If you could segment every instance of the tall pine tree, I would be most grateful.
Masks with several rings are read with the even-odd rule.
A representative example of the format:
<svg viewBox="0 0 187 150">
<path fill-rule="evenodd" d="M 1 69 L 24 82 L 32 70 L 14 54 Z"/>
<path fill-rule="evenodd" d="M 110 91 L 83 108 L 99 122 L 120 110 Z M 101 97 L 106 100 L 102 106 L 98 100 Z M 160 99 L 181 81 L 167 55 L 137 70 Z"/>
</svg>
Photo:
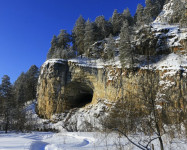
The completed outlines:
<svg viewBox="0 0 187 150">
<path fill-rule="evenodd" d="M 0 86 L 0 91 L 1 95 L 0 93 L 2 100 L 1 98 L 2 104 L 2 112 L 1 112 L 2 114 L 3 124 L 1 125 L 5 131 L 6 134 L 11 127 L 12 121 L 12 115 L 14 114 L 13 109 L 14 111 L 14 107 L 13 94 L 12 85 L 10 81 L 10 77 L 8 75 L 4 75 L 2 79 L 2 82 Z"/>
<path fill-rule="evenodd" d="M 94 43 L 94 33 L 93 26 L 89 19 L 88 19 L 86 23 L 85 29 L 84 42 L 84 51 L 87 57 L 91 56 L 90 55 L 90 51 L 89 50 L 90 46 Z"/>
<path fill-rule="evenodd" d="M 62 49 L 63 50 L 68 48 L 69 46 L 70 41 L 71 43 L 71 37 L 67 32 L 66 30 L 60 30 L 60 33 L 57 38 L 58 42 L 58 47 Z M 55 40 L 54 43 L 55 45 Z"/>
<path fill-rule="evenodd" d="M 125 20 L 121 29 L 120 38 L 119 51 L 120 49 L 120 59 L 122 66 L 125 66 L 127 64 L 131 66 L 132 67 L 134 63 L 134 53 L 133 49 L 131 45 L 131 34 L 133 34 L 129 31 L 131 31 L 127 20 L 126 21 Z"/>
<path fill-rule="evenodd" d="M 58 43 L 58 39 L 57 39 L 56 35 L 54 35 L 51 41 L 51 47 L 48 52 L 47 56 L 47 60 L 48 59 L 54 58 L 53 57 L 55 53 L 55 48 L 56 48 Z"/>
<path fill-rule="evenodd" d="M 109 36 L 110 33 L 112 33 L 112 27 L 110 23 L 106 20 L 104 16 L 98 16 L 95 20 L 96 26 L 97 24 L 97 30 L 98 28 L 97 32 L 98 40 L 101 40 Z"/>
<path fill-rule="evenodd" d="M 114 59 L 115 55 L 115 50 L 116 46 L 115 45 L 115 41 L 112 35 L 111 33 L 107 41 L 107 46 L 105 50 L 106 50 L 107 55 L 107 59 L 109 60 Z"/>
<path fill-rule="evenodd" d="M 113 28 L 113 35 L 118 35 L 120 32 L 121 26 L 122 28 L 123 20 L 121 14 L 116 11 L 118 10 L 114 10 L 111 21 Z"/>
<path fill-rule="evenodd" d="M 133 17 L 131 15 L 129 8 L 128 8 L 124 10 L 122 16 L 123 14 L 123 19 L 124 17 L 123 21 L 124 20 L 127 19 L 130 26 L 133 25 Z"/>
<path fill-rule="evenodd" d="M 26 86 L 27 82 L 24 81 L 26 81 L 26 77 L 25 73 L 21 73 L 21 74 L 17 79 L 15 82 L 13 87 L 15 95 L 15 100 L 18 106 L 19 105 L 23 105 L 26 101 L 26 94 L 27 96 L 26 91 Z"/>
<path fill-rule="evenodd" d="M 84 31 L 85 27 L 85 21 L 83 17 L 81 15 L 77 20 L 75 24 L 74 28 L 72 32 L 73 36 L 74 40 L 73 38 L 74 43 L 72 44 L 74 44 L 74 48 L 76 48 L 76 49 L 81 56 L 84 52 L 84 39 L 85 29 Z"/>
<path fill-rule="evenodd" d="M 134 19 L 136 23 L 137 26 L 140 26 L 144 24 L 144 16 L 143 18 L 144 14 L 144 7 L 140 4 L 138 4 L 136 11 L 136 13 L 134 17 Z"/>
<path fill-rule="evenodd" d="M 38 80 L 39 74 L 39 70 L 37 66 L 36 65 L 32 65 L 28 71 L 26 73 L 26 82 L 27 80 L 26 87 L 26 94 L 27 92 L 26 96 L 26 100 L 32 100 L 36 99 L 36 93 Z"/>
<path fill-rule="evenodd" d="M 154 20 L 153 16 L 154 12 L 153 9 L 154 11 L 153 7 L 154 9 L 154 4 L 152 0 L 147 0 L 145 1 L 146 5 L 146 6 L 144 10 L 144 18 L 145 24 L 149 24 L 150 23 Z"/>
</svg>

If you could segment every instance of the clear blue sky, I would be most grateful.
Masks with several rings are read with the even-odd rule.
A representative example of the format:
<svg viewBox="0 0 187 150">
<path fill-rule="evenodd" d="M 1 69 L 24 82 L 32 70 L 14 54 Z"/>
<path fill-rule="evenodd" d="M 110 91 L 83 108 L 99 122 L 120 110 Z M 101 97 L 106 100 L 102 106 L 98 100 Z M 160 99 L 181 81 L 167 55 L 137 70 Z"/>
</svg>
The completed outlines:
<svg viewBox="0 0 187 150">
<path fill-rule="evenodd" d="M 54 34 L 58 36 L 60 29 L 65 29 L 71 31 L 77 18 L 82 14 L 85 19 L 90 18 L 93 22 L 98 15 L 104 15 L 107 19 L 111 17 L 114 9 L 116 9 L 120 12 L 123 12 L 124 9 L 128 7 L 133 15 L 134 14 L 138 3 L 144 4 L 144 0 L 0 0 L 0 79 L 5 74 L 10 76 L 12 82 L 14 82 L 21 73 L 21 72 L 25 72 L 34 64 L 40 67 L 46 59 L 47 52 L 50 47 L 50 42 Z"/>
</svg>

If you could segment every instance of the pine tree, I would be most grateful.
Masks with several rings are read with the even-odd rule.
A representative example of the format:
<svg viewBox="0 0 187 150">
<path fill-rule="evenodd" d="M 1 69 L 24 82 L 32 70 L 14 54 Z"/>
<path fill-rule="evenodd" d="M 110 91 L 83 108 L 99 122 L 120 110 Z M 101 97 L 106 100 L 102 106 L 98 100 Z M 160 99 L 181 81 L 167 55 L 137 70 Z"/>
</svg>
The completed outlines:
<svg viewBox="0 0 187 150">
<path fill-rule="evenodd" d="M 72 39 L 70 34 L 68 34 L 66 30 L 60 30 L 60 32 L 58 36 L 57 37 L 54 35 L 52 40 L 51 43 L 51 48 L 49 50 L 47 57 L 47 59 L 56 58 L 64 58 L 63 55 L 64 52 L 63 51 L 69 48 L 70 44 L 71 41 L 72 43 Z"/>
<path fill-rule="evenodd" d="M 152 13 L 153 8 L 152 10 L 153 6 L 152 0 L 147 0 L 145 1 L 146 5 L 146 6 L 144 10 L 144 20 L 146 24 L 148 24 L 153 21 L 152 15 L 153 11 Z"/>
<path fill-rule="evenodd" d="M 107 59 L 109 60 L 114 59 L 115 55 L 115 47 L 116 49 L 115 45 L 115 41 L 111 33 L 109 37 L 110 38 L 108 38 L 106 50 L 107 54 Z"/>
<path fill-rule="evenodd" d="M 130 12 L 129 8 L 128 8 L 124 10 L 122 15 L 123 15 L 124 20 L 127 19 L 130 26 L 133 25 L 133 19 Z"/>
<path fill-rule="evenodd" d="M 123 21 L 121 14 L 118 13 L 117 10 L 114 10 L 111 21 L 113 28 L 113 35 L 117 35 L 121 32 L 120 31 Z"/>
<path fill-rule="evenodd" d="M 11 96 L 10 95 L 12 88 L 12 86 L 10 82 L 10 77 L 8 75 L 4 75 L 2 79 L 1 90 L 1 96 L 2 94 L 3 98 L 8 99 L 10 99 Z"/>
<path fill-rule="evenodd" d="M 60 33 L 57 38 L 58 40 L 58 45 L 55 49 L 55 56 L 54 54 L 55 58 L 57 58 L 68 59 L 67 55 L 65 55 L 68 50 L 68 49 L 70 46 L 71 38 L 70 34 L 68 34 L 66 30 L 61 30 Z"/>
<path fill-rule="evenodd" d="M 58 43 L 58 39 L 57 39 L 56 35 L 54 35 L 51 41 L 51 47 L 48 52 L 47 56 L 47 60 L 48 59 L 54 58 L 53 57 L 55 53 L 55 49 Z"/>
<path fill-rule="evenodd" d="M 143 19 L 144 13 L 144 7 L 140 4 L 138 4 L 136 11 L 135 17 L 135 21 L 137 26 L 140 26 L 144 24 L 144 17 Z"/>
<path fill-rule="evenodd" d="M 11 125 L 12 118 L 11 117 L 13 113 L 14 104 L 13 99 L 13 94 L 12 85 L 10 81 L 10 77 L 8 75 L 4 75 L 2 79 L 2 84 L 0 86 L 0 91 L 1 95 L 0 93 L 2 100 L 2 115 L 4 124 L 3 124 L 5 132 L 6 133 L 7 133 Z"/>
<path fill-rule="evenodd" d="M 90 46 L 94 43 L 94 33 L 93 26 L 89 19 L 88 19 L 86 23 L 85 29 L 84 42 L 84 53 L 85 51 L 87 58 L 90 54 L 90 51 L 89 50 Z"/>
<path fill-rule="evenodd" d="M 74 28 L 72 32 L 73 32 L 73 36 L 74 46 L 80 55 L 82 55 L 84 52 L 84 39 L 85 29 L 84 31 L 85 27 L 85 21 L 83 17 L 81 15 L 77 20 L 75 24 Z"/>
<path fill-rule="evenodd" d="M 103 16 L 98 16 L 95 20 L 96 25 L 98 30 L 97 31 L 97 35 L 99 39 L 97 40 L 101 40 L 109 36 L 109 35 L 112 31 L 111 25 L 107 20 L 106 21 L 104 16 Z"/>
<path fill-rule="evenodd" d="M 62 49 L 63 51 L 63 49 L 67 49 L 69 46 L 70 41 L 71 43 L 71 37 L 67 32 L 66 30 L 60 30 L 60 33 L 57 38 L 58 42 L 57 45 L 58 43 L 58 47 Z M 54 38 L 53 40 L 55 40 Z"/>
<path fill-rule="evenodd" d="M 130 64 L 130 66 L 133 66 L 134 62 L 134 53 L 133 49 L 131 45 L 131 36 L 132 32 L 131 34 L 130 29 L 127 19 L 126 21 L 124 21 L 121 31 L 120 36 L 120 42 L 119 46 L 121 47 L 119 47 L 120 53 L 120 60 L 123 66 L 126 64 Z"/>
<path fill-rule="evenodd" d="M 76 53 L 73 48 L 73 46 L 70 46 L 67 50 L 68 53 L 67 54 L 68 59 L 71 58 L 75 58 L 76 57 Z"/>
<path fill-rule="evenodd" d="M 146 24 L 148 24 L 155 20 L 157 16 L 158 16 L 162 9 L 165 1 L 161 0 L 147 0 L 145 1 L 146 5 L 146 6 L 144 10 L 144 20 Z"/>
<path fill-rule="evenodd" d="M 39 70 L 37 66 L 36 65 L 32 65 L 28 71 L 26 73 L 26 100 L 29 101 L 27 100 L 32 100 L 36 99 L 36 93 L 38 80 L 39 74 Z"/>
<path fill-rule="evenodd" d="M 153 11 L 153 15 L 154 21 L 158 15 L 159 15 L 162 10 L 166 0 L 154 0 Z"/>
<path fill-rule="evenodd" d="M 21 74 L 17 79 L 15 82 L 13 87 L 15 95 L 15 100 L 18 106 L 19 105 L 23 105 L 26 101 L 26 84 L 25 80 L 26 82 L 26 77 L 25 73 L 21 73 Z"/>
<path fill-rule="evenodd" d="M 158 1 L 158 2 L 163 8 L 164 5 L 167 1 L 168 0 L 155 0 Z"/>
<path fill-rule="evenodd" d="M 55 35 L 54 34 L 51 42 L 51 47 L 53 47 L 57 46 L 58 40 L 57 36 Z"/>
<path fill-rule="evenodd" d="M 30 67 L 30 69 L 25 73 L 21 73 L 21 74 L 17 79 L 14 84 L 13 88 L 15 96 L 14 97 L 15 100 L 14 105 L 14 114 L 10 117 L 13 117 L 14 121 L 14 127 L 12 127 L 12 129 L 23 132 L 23 131 L 28 130 L 30 129 L 27 127 L 31 125 L 27 123 L 26 112 L 24 111 L 23 110 L 26 102 L 30 100 L 32 100 L 36 98 L 36 91 L 38 79 L 39 73 L 38 68 L 34 65 Z"/>
</svg>

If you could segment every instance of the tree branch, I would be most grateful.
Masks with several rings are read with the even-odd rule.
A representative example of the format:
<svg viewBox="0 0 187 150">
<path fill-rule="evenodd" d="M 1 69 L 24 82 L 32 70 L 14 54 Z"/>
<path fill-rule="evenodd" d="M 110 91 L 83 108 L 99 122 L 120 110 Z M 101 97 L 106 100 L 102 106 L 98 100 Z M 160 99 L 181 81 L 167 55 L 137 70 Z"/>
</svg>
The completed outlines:
<svg viewBox="0 0 187 150">
<path fill-rule="evenodd" d="M 131 140 L 125 133 L 120 130 L 118 128 L 115 128 L 114 130 L 118 131 L 120 133 L 123 135 L 128 139 L 128 141 L 137 147 L 140 148 L 141 150 L 150 150 L 149 149 L 139 144 L 139 143 L 137 144 Z M 138 144 L 139 144 L 139 145 Z"/>
</svg>

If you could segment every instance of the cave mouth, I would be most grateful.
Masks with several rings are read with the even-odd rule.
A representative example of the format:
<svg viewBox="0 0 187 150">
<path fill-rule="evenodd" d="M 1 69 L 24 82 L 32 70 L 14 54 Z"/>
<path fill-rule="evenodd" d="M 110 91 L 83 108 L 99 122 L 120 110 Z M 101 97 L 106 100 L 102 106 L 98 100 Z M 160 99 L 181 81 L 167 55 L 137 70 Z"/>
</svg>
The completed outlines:
<svg viewBox="0 0 187 150">
<path fill-rule="evenodd" d="M 93 89 L 91 87 L 84 83 L 77 82 L 73 82 L 69 84 L 67 88 L 69 92 L 67 92 L 67 98 L 66 98 L 68 103 L 69 103 L 70 108 L 79 108 L 83 107 L 87 104 L 91 103 L 92 102 L 93 94 Z"/>
</svg>

